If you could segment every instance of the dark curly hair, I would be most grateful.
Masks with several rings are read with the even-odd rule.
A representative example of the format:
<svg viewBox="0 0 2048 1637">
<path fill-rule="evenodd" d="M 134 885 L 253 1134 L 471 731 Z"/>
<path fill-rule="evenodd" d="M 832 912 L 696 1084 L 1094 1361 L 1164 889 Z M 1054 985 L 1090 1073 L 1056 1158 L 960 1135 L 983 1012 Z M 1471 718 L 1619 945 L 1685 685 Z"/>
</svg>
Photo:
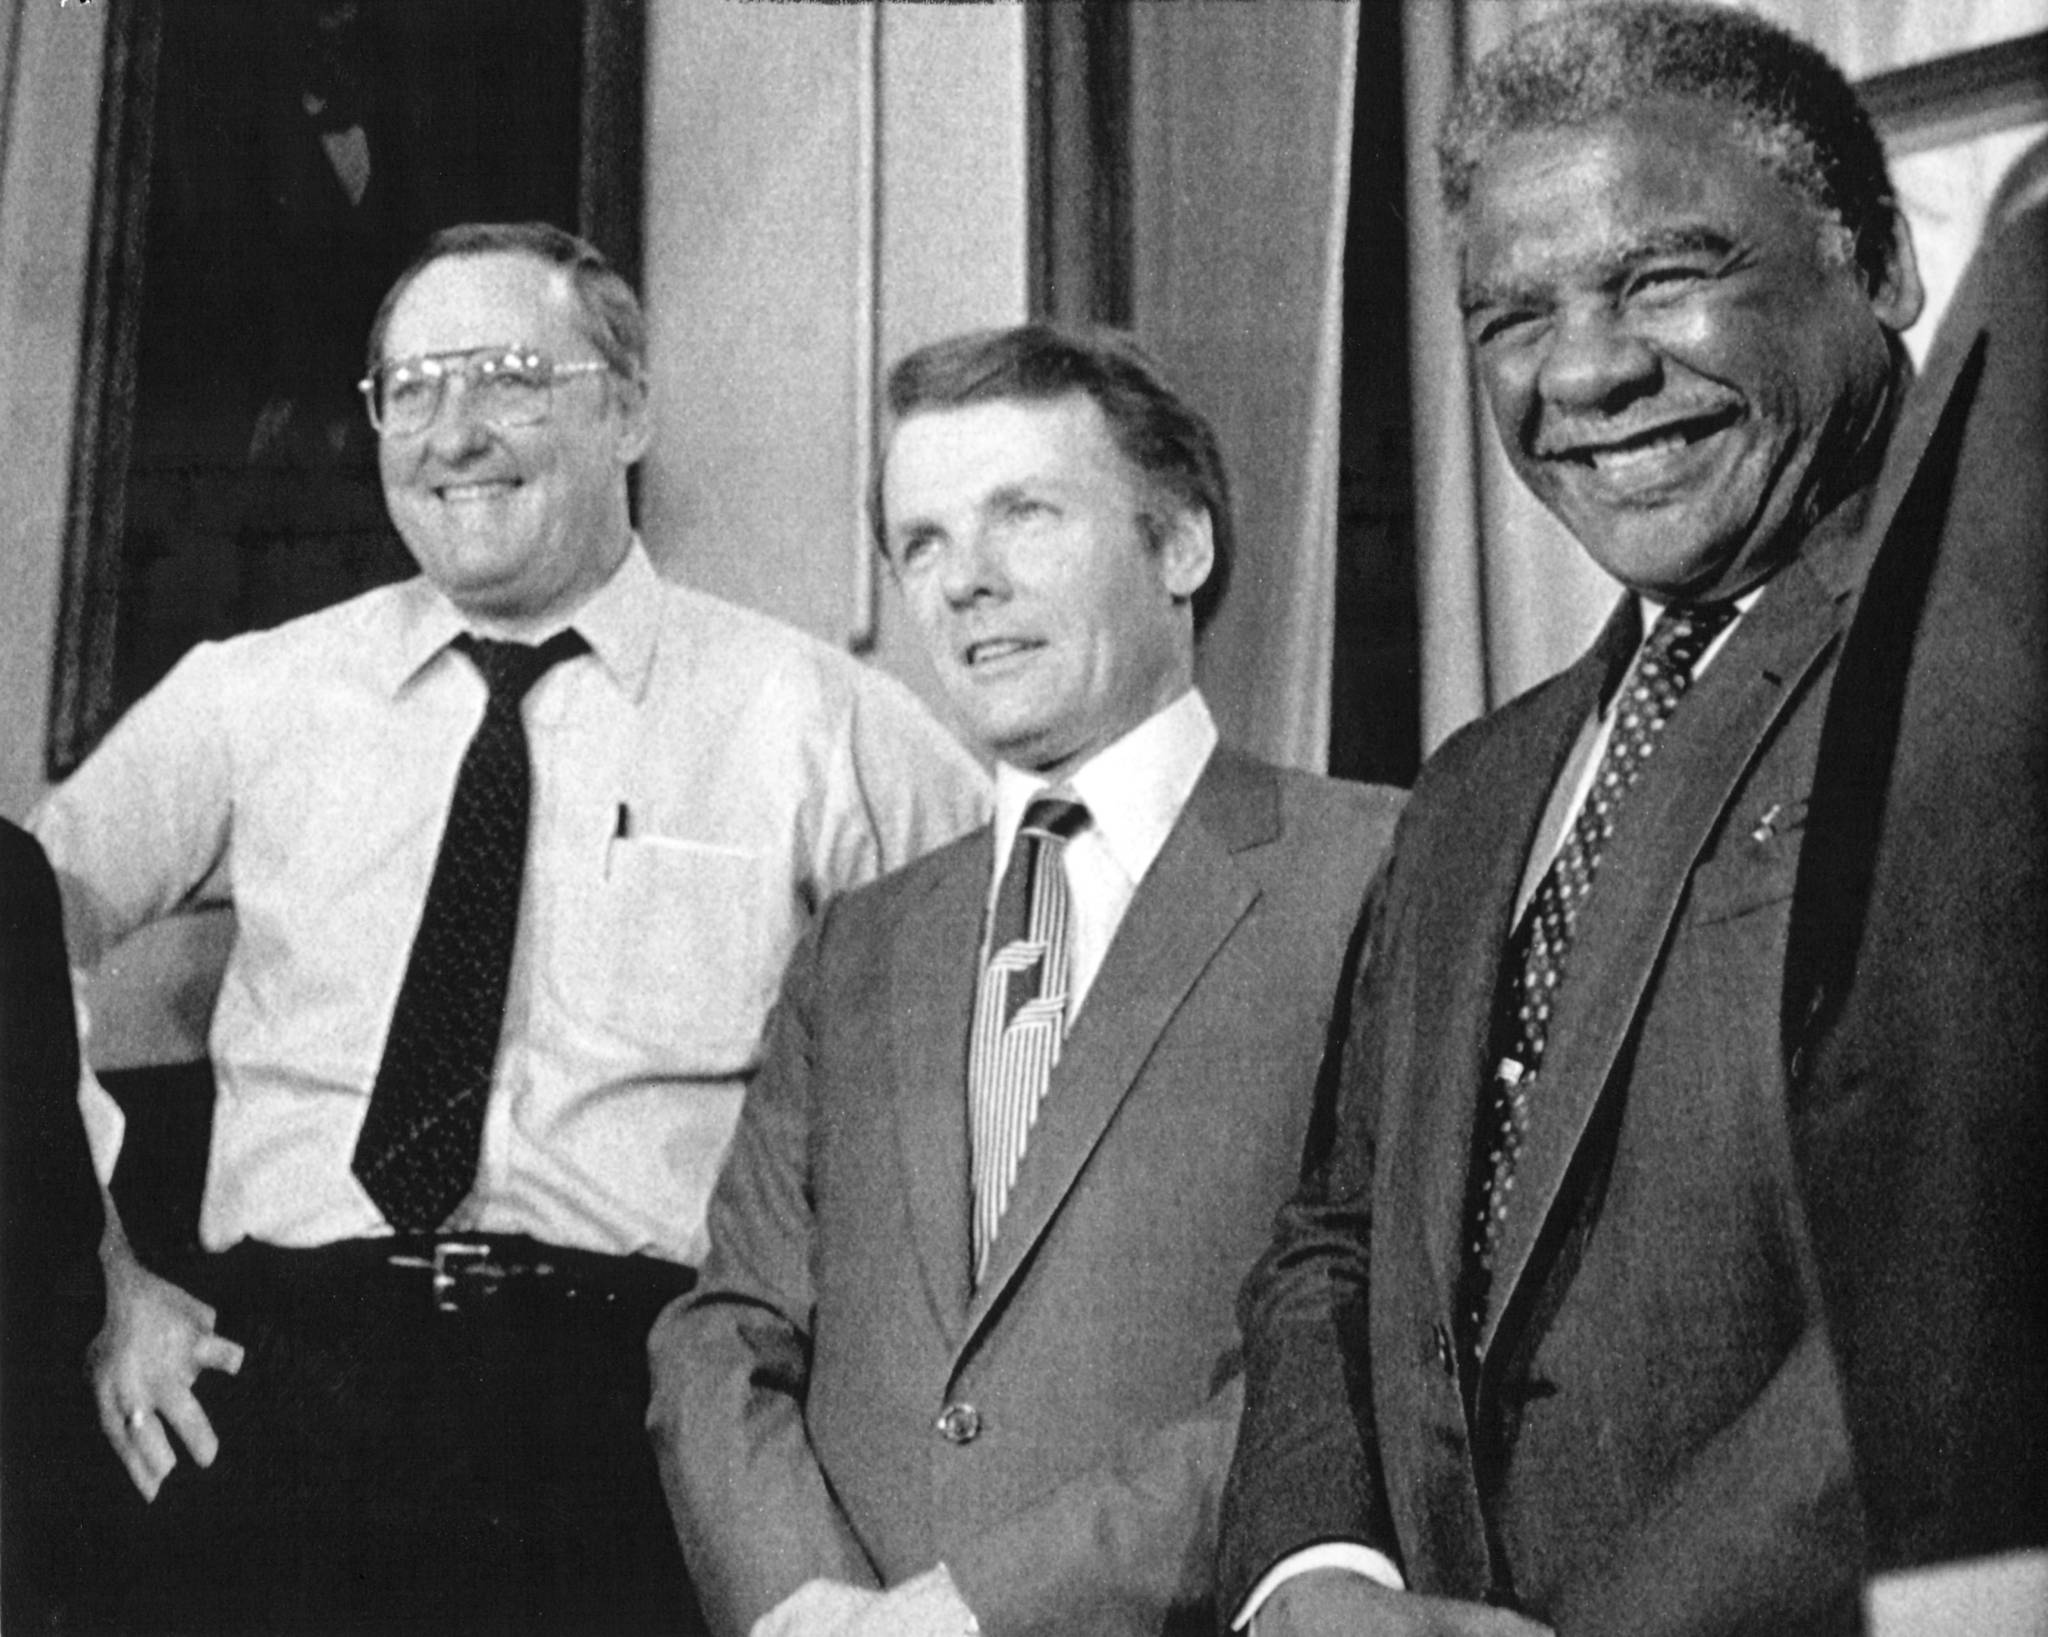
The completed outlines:
<svg viewBox="0 0 2048 1637">
<path fill-rule="evenodd" d="M 1122 455 L 1177 505 L 1209 516 L 1214 558 L 1208 578 L 1190 599 L 1196 630 L 1205 629 L 1224 595 L 1236 547 L 1229 479 L 1218 441 L 1208 421 L 1179 395 L 1155 361 L 1130 335 L 1108 328 L 1038 323 L 959 334 L 918 349 L 899 360 L 888 374 L 886 394 L 890 416 L 899 423 L 913 414 L 1009 400 L 1041 402 L 1083 393 L 1097 404 Z M 870 522 L 878 548 L 886 546 L 881 466 L 878 462 L 869 494 Z M 1147 515 L 1139 520 L 1149 539 L 1159 540 L 1165 520 Z"/>
<path fill-rule="evenodd" d="M 1727 111 L 1734 135 L 1770 172 L 1809 198 L 1840 231 L 1839 244 L 1873 284 L 1886 269 L 1898 209 L 1880 140 L 1847 79 L 1820 51 L 1794 35 L 1748 12 L 1698 0 L 1606 0 L 1571 9 L 1526 27 L 1475 65 L 1447 112 L 1438 146 L 1442 202 L 1454 225 L 1465 215 L 1477 170 L 1500 142 L 1519 132 L 1588 125 L 1661 95 L 1703 100 Z"/>
</svg>

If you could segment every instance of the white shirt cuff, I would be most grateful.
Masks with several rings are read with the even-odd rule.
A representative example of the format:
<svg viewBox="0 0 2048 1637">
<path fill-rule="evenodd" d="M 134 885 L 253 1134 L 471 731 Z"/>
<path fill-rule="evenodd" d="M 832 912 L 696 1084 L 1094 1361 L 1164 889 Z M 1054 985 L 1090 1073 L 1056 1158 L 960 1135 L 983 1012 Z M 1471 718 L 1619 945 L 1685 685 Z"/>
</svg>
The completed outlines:
<svg viewBox="0 0 2048 1637">
<path fill-rule="evenodd" d="M 110 1185 L 125 1136 L 125 1117 L 118 1103 L 101 1085 L 87 1057 L 92 1022 L 86 1000 L 88 975 L 74 967 L 71 975 L 80 1058 L 80 1080 L 76 1096 L 96 1174 L 103 1188 Z"/>
<path fill-rule="evenodd" d="M 1865 1586 L 1865 1609 L 1870 1637 L 2037 1637 L 2048 1628 L 2048 1549 L 2035 1549 L 1878 1575 Z"/>
<path fill-rule="evenodd" d="M 1314 1570 L 1339 1569 L 1353 1573 L 1397 1591 L 1406 1589 L 1404 1579 L 1392 1560 L 1382 1553 L 1354 1542 L 1325 1542 L 1296 1552 L 1278 1562 L 1255 1586 L 1231 1622 L 1232 1631 L 1245 1631 L 1266 1601 L 1287 1581 Z"/>
</svg>

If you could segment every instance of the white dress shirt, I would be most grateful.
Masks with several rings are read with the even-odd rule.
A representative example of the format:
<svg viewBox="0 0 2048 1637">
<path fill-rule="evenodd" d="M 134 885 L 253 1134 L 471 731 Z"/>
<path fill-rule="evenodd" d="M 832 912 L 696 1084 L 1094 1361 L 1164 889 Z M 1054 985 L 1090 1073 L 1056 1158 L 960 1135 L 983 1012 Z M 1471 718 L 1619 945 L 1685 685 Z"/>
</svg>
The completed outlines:
<svg viewBox="0 0 2048 1637">
<path fill-rule="evenodd" d="M 569 619 L 591 648 L 548 671 L 523 704 L 534 777 L 528 855 L 501 1045 L 475 1189 L 453 1225 L 599 1251 L 699 1259 L 704 1214 L 788 953 L 821 903 L 974 826 L 988 811 L 985 776 L 900 684 L 779 623 L 661 580 L 637 542 L 616 576 Z M 278 627 L 195 648 L 45 803 L 32 822 L 59 874 L 74 959 L 88 965 L 141 924 L 189 907 L 231 903 L 237 927 L 209 1037 L 219 1087 L 199 1235 L 210 1251 L 250 1238 L 300 1248 L 390 1231 L 349 1168 L 435 860 L 457 768 L 483 714 L 487 690 L 476 668 L 450 646 L 464 619 L 429 582 L 413 579 Z"/>
<path fill-rule="evenodd" d="M 1090 823 L 1064 845 L 1061 855 L 1069 894 L 1069 999 L 1065 1025 L 1070 1030 L 1140 883 L 1163 847 L 1218 742 L 1218 732 L 1201 694 L 1192 688 L 1096 755 L 1058 785 L 1038 775 L 999 763 L 996 772 L 995 858 L 989 898 L 991 914 L 1023 814 L 1033 798 L 1052 788 L 1070 793 L 1088 809 Z"/>
</svg>

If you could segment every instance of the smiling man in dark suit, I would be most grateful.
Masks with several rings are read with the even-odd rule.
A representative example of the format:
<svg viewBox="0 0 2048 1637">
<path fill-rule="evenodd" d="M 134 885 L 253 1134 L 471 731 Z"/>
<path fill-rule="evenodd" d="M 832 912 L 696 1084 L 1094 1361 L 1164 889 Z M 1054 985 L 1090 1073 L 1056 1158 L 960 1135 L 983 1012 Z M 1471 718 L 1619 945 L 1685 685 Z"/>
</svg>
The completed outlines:
<svg viewBox="0 0 2048 1637">
<path fill-rule="evenodd" d="M 1245 1295 L 1248 1403 L 1225 1509 L 1222 1597 L 1259 1637 L 1304 1633 L 1796 1634 L 1855 1630 L 1863 1524 L 1824 1313 L 1793 1178 L 1781 998 L 1790 899 L 1833 667 L 1871 548 L 1862 525 L 1906 372 L 1897 335 L 1918 316 L 1921 287 L 1875 134 L 1841 74 L 1805 44 L 1740 10 L 1648 1 L 1576 8 L 1524 30 L 1476 67 L 1445 127 L 1443 192 L 1462 250 L 1461 300 L 1475 363 L 1509 460 L 1626 595 L 1582 662 L 1449 741 L 1426 767 L 1402 826 L 1334 1091 L 1334 1145 L 1288 1210 Z"/>
<path fill-rule="evenodd" d="M 996 824 L 835 906 L 797 956 L 713 1206 L 705 1282 L 656 1326 L 652 1423 L 674 1514 L 708 1614 L 720 1633 L 1155 1633 L 1208 1629 L 1216 1499 L 1240 1404 L 1233 1294 L 1299 1172 L 1318 1062 L 1360 900 L 1392 829 L 1395 795 L 1282 771 L 1222 747 L 1194 679 L 1195 631 L 1219 597 L 1232 543 L 1227 483 L 1211 431 L 1122 337 L 1030 327 L 941 341 L 898 364 L 877 535 L 959 717 L 998 767 Z"/>
</svg>

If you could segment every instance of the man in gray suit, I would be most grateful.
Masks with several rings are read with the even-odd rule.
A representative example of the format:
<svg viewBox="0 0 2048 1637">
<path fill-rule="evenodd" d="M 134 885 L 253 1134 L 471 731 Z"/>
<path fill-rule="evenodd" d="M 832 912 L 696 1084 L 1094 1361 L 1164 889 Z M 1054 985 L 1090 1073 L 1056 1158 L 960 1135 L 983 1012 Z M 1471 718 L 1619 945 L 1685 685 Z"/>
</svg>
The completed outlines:
<svg viewBox="0 0 2048 1637">
<path fill-rule="evenodd" d="M 1785 1637 L 1856 1630 L 1863 1522 L 1819 1283 L 1798 1197 L 1787 1112 L 1804 1019 L 1780 1019 L 1791 896 L 1835 665 L 1872 546 L 1863 525 L 1906 373 L 1898 336 L 1919 314 L 1921 287 L 1875 134 L 1843 77 L 1812 47 L 1732 7 L 1643 1 L 1573 8 L 1525 30 L 1476 67 L 1445 129 L 1443 193 L 1461 243 L 1465 328 L 1507 457 L 1624 593 L 1607 630 L 1579 664 L 1448 741 L 1424 770 L 1402 828 L 1334 1093 L 1334 1148 L 1289 1208 L 1244 1300 L 1248 1394 L 1223 1527 L 1225 1603 L 1261 1637 L 1307 1633 Z"/>
<path fill-rule="evenodd" d="M 1227 483 L 1211 431 L 1126 339 L 1029 327 L 947 340 L 904 359 L 889 381 L 895 425 L 876 511 L 878 539 L 959 716 L 999 769 L 996 824 L 835 905 L 797 956 L 713 1206 L 704 1282 L 656 1324 L 650 1422 L 684 1548 L 714 1630 L 735 1633 L 1160 1633 L 1208 1629 L 1217 1495 L 1240 1405 L 1233 1297 L 1304 1154 L 1315 1074 L 1362 895 L 1391 834 L 1397 796 L 1278 769 L 1222 747 L 1194 680 L 1195 633 L 1220 596 L 1233 535 Z"/>
</svg>

